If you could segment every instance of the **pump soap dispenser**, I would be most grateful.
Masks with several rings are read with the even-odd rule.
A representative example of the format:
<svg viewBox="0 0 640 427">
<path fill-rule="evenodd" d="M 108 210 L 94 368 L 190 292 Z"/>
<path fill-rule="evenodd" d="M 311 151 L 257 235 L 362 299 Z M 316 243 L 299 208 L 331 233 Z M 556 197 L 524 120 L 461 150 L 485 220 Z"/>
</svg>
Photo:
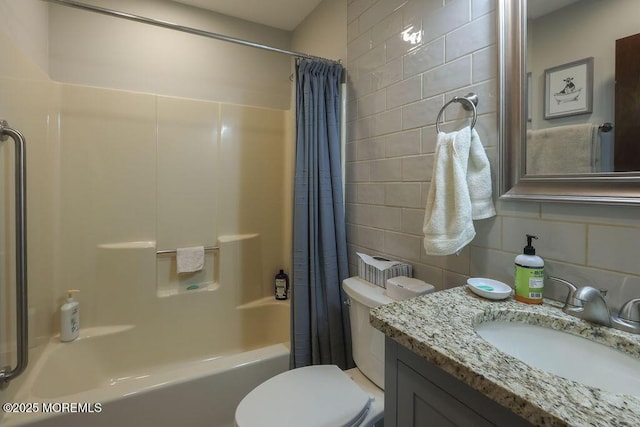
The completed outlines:
<svg viewBox="0 0 640 427">
<path fill-rule="evenodd" d="M 67 302 L 61 306 L 60 329 L 60 340 L 63 342 L 69 342 L 75 340 L 79 335 L 79 303 L 73 299 L 73 294 L 79 292 L 79 290 L 67 290 L 68 295 Z"/>
<path fill-rule="evenodd" d="M 537 237 L 532 235 L 527 234 L 527 245 L 523 250 L 523 254 L 518 255 L 515 259 L 515 300 L 530 304 L 542 304 L 543 300 L 544 274 L 544 263 L 543 259 L 535 255 L 535 249 L 532 245 L 532 239 L 537 239 Z"/>
</svg>

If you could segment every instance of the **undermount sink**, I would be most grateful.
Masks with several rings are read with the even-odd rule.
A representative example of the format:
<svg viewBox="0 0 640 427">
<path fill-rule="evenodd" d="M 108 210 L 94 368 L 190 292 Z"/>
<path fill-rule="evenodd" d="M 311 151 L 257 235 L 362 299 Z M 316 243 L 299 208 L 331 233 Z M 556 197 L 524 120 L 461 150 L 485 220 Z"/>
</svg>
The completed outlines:
<svg viewBox="0 0 640 427">
<path fill-rule="evenodd" d="M 545 327 L 517 322 L 489 321 L 475 325 L 475 329 L 479 336 L 503 352 L 516 358 L 531 366 L 576 382 L 617 394 L 640 396 L 640 360 L 614 348 L 568 333 Z"/>
</svg>

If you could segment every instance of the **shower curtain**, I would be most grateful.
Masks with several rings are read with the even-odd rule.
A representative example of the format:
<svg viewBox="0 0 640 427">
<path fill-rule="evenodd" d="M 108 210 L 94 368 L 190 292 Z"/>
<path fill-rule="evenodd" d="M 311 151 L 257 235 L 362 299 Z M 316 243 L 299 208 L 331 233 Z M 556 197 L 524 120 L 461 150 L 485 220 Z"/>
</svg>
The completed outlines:
<svg viewBox="0 0 640 427">
<path fill-rule="evenodd" d="M 343 303 L 345 298 L 341 285 L 348 273 L 341 162 L 340 119 L 340 90 L 343 68 L 340 64 L 322 61 L 301 59 L 296 62 L 296 158 L 294 192 L 292 319 L 292 341 L 291 366 L 295 368 L 315 364 L 335 364 L 344 369 L 353 367 L 348 309 Z"/>
</svg>

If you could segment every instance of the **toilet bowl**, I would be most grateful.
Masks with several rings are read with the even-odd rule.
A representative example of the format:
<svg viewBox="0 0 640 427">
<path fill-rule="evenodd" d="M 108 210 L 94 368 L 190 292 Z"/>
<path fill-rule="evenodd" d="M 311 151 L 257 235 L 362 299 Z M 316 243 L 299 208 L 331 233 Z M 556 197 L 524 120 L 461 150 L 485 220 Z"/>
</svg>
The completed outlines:
<svg viewBox="0 0 640 427">
<path fill-rule="evenodd" d="M 266 381 L 254 389 L 241 401 L 236 410 L 235 423 L 236 427 L 375 427 L 382 424 L 384 412 L 384 335 L 369 324 L 369 309 L 395 300 L 386 294 L 385 289 L 353 276 L 343 281 L 343 288 L 348 297 L 352 339 L 353 358 L 358 368 L 343 371 L 334 365 L 317 365 L 294 369 L 278 375 Z M 424 289 L 416 291 L 415 295 L 433 291 L 433 286 L 425 284 Z"/>
</svg>

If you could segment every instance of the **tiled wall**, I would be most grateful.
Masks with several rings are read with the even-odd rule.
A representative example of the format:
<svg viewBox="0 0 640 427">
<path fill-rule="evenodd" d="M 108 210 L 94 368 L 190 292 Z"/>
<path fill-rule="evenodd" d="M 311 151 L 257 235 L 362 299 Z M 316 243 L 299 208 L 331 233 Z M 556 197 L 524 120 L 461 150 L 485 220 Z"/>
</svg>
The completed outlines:
<svg viewBox="0 0 640 427">
<path fill-rule="evenodd" d="M 637 261 L 640 245 L 640 208 L 497 201 L 498 217 L 475 222 L 477 237 L 459 256 L 427 257 L 422 246 L 422 227 L 435 150 L 435 120 L 442 105 L 454 96 L 474 92 L 480 96 L 477 128 L 492 164 L 495 190 L 497 162 L 497 90 L 496 0 L 348 0 L 348 59 L 349 87 L 347 165 L 347 207 L 348 237 L 351 272 L 356 273 L 356 251 L 402 259 L 413 264 L 415 276 L 442 289 L 464 284 L 468 276 L 488 276 L 512 283 L 514 257 L 525 247 L 525 233 L 538 235 L 537 252 L 547 261 L 547 272 L 576 282 L 609 289 L 608 299 L 614 308 L 630 297 L 640 297 L 640 265 Z M 455 104 L 446 110 L 442 130 L 464 127 L 468 113 Z M 547 284 L 547 294 L 562 299 L 562 291 L 552 284 Z"/>
</svg>

